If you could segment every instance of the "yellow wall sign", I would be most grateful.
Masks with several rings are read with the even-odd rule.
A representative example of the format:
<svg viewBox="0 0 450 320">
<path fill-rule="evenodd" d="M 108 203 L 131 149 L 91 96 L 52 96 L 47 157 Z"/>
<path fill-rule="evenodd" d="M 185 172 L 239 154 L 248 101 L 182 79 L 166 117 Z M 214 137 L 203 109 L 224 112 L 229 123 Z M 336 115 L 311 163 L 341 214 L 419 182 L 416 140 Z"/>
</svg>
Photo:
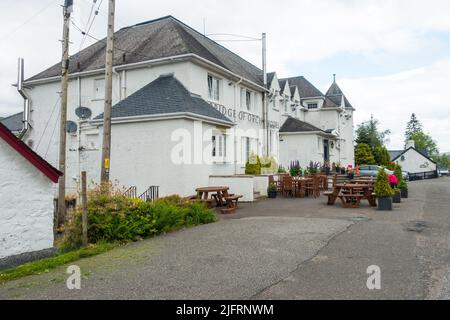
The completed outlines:
<svg viewBox="0 0 450 320">
<path fill-rule="evenodd" d="M 110 167 L 110 159 L 105 159 L 104 161 L 104 165 L 105 169 L 109 169 Z"/>
</svg>

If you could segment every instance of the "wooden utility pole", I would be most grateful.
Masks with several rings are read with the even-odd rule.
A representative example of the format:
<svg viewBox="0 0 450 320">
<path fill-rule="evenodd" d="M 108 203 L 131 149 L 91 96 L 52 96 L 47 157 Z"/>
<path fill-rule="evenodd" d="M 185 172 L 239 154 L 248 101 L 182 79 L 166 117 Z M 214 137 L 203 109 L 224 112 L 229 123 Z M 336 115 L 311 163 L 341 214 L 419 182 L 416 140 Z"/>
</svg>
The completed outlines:
<svg viewBox="0 0 450 320">
<path fill-rule="evenodd" d="M 65 3 L 63 7 L 63 15 L 64 21 L 62 47 L 62 68 L 61 91 L 60 133 L 59 156 L 59 169 L 63 174 L 59 179 L 58 208 L 58 217 L 57 222 L 58 226 L 64 225 L 66 214 L 65 193 L 66 175 L 66 142 L 67 120 L 67 107 L 68 87 L 69 65 L 69 41 L 70 19 L 73 6 L 73 0 L 65 0 Z"/>
<path fill-rule="evenodd" d="M 88 224 L 87 203 L 87 178 L 86 171 L 81 172 L 81 189 L 82 211 L 82 243 L 85 248 L 88 244 Z"/>
<path fill-rule="evenodd" d="M 104 113 L 103 138 L 101 179 L 102 182 L 108 182 L 109 180 L 111 145 L 111 120 L 112 98 L 112 85 L 113 69 L 114 47 L 114 31 L 115 9 L 115 0 L 109 0 L 108 13 L 107 43 L 105 69 L 105 90 Z"/>
</svg>

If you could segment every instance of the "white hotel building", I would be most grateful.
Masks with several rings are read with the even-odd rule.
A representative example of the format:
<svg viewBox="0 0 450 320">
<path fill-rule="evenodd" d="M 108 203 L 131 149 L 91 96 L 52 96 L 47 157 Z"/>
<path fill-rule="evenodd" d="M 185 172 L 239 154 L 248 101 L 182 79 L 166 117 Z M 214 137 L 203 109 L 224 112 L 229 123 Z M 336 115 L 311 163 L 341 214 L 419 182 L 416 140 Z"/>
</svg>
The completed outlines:
<svg viewBox="0 0 450 320">
<path fill-rule="evenodd" d="M 150 185 L 159 185 L 161 195 L 177 194 L 192 195 L 196 187 L 221 182 L 210 177 L 242 175 L 245 171 L 245 161 L 250 153 L 273 156 L 286 168 L 292 160 L 299 160 L 304 167 L 312 160 L 322 163 L 326 160 L 344 165 L 353 164 L 353 108 L 335 82 L 324 95 L 303 77 L 279 79 L 275 73 L 268 74 L 268 86 L 264 87 L 262 70 L 176 19 L 170 16 L 121 29 L 115 33 L 115 47 L 113 87 L 111 178 L 126 186 L 137 186 L 139 192 L 144 192 Z M 67 161 L 66 181 L 68 192 L 76 193 L 81 171 L 87 171 L 89 179 L 98 182 L 100 177 L 102 138 L 102 115 L 104 104 L 104 67 L 106 42 L 105 38 L 71 57 L 68 106 Z M 22 139 L 35 151 L 56 167 L 58 160 L 61 63 L 52 67 L 26 80 L 24 86 L 30 105 L 28 130 Z"/>
</svg>

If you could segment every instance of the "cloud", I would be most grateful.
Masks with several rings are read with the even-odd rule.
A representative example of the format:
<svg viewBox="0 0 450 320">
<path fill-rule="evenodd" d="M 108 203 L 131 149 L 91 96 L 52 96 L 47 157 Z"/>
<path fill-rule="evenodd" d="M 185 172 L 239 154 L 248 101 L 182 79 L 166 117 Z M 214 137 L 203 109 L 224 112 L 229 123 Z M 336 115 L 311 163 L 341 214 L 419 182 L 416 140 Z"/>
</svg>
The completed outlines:
<svg viewBox="0 0 450 320">
<path fill-rule="evenodd" d="M 450 79 L 450 59 L 445 59 L 434 63 L 428 66 L 390 75 L 379 77 L 355 79 L 343 79 L 339 81 L 341 87 L 357 110 L 355 117 L 357 123 L 368 120 L 371 114 L 381 122 L 383 128 L 392 130 L 390 148 L 402 149 L 404 140 L 404 131 L 411 114 L 415 112 L 425 129 L 436 140 L 441 151 L 450 151 L 450 138 L 449 134 L 450 120 L 448 89 L 448 79 Z"/>
<path fill-rule="evenodd" d="M 450 20 L 448 16 L 450 0 L 320 0 L 286 0 L 282 1 L 238 0 L 168 0 L 161 2 L 142 0 L 116 1 L 116 24 L 118 28 L 171 14 L 202 32 L 204 20 L 206 24 L 206 33 L 227 33 L 258 37 L 263 32 L 268 33 L 268 67 L 283 76 L 294 75 L 298 72 L 293 66 L 308 63 L 316 63 L 336 56 L 361 55 L 382 66 L 386 60 L 393 61 L 408 56 L 426 57 L 426 67 L 399 74 L 387 75 L 386 77 L 349 80 L 342 83 L 358 110 L 357 119 L 363 120 L 380 109 L 391 112 L 378 115 L 384 124 L 393 130 L 392 144 L 397 146 L 402 139 L 400 132 L 412 110 L 416 110 L 426 126 L 439 140 L 442 149 L 450 149 L 446 136 L 444 119 L 448 119 L 443 77 L 448 76 L 448 61 L 439 61 L 447 43 L 441 36 L 450 34 Z M 60 5 L 63 1 L 48 2 L 27 0 L 20 1 L 2 0 L 0 4 L 0 38 L 3 50 L 0 54 L 0 116 L 21 110 L 21 100 L 10 84 L 16 81 L 16 57 L 23 56 L 26 61 L 26 75 L 31 76 L 60 60 L 61 52 L 62 17 Z M 257 42 L 222 42 L 225 46 L 257 65 L 261 65 L 261 44 Z M 73 16 L 78 26 L 85 27 L 91 8 L 92 0 L 77 0 Z M 106 0 L 102 7 L 90 32 L 96 37 L 103 37 L 106 32 Z M 76 29 L 71 28 L 72 53 L 78 50 L 82 36 Z M 86 45 L 93 42 L 87 39 Z"/>
</svg>

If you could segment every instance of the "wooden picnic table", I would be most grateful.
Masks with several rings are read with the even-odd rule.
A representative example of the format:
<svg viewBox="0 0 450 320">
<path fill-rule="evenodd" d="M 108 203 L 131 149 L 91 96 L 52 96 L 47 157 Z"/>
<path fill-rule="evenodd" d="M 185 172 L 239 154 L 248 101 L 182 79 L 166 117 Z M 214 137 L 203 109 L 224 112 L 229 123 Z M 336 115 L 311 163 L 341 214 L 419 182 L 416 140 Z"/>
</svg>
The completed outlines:
<svg viewBox="0 0 450 320">
<path fill-rule="evenodd" d="M 357 183 L 345 184 L 335 184 L 333 192 L 324 194 L 328 196 L 328 205 L 334 205 L 337 199 L 340 198 L 342 202 L 344 207 L 355 208 L 359 207 L 360 201 L 362 199 L 368 200 L 369 204 L 374 207 L 376 206 L 376 199 L 372 192 L 372 188 L 371 184 Z"/>
<path fill-rule="evenodd" d="M 229 195 L 228 193 L 229 187 L 221 186 L 212 186 L 208 187 L 204 187 L 198 188 L 196 189 L 197 195 L 197 199 L 207 201 L 209 200 L 209 196 L 212 192 L 212 197 L 214 197 L 217 203 L 217 207 L 225 206 L 226 202 L 225 197 L 226 199 Z"/>
<path fill-rule="evenodd" d="M 315 179 L 311 178 L 299 177 L 294 177 L 293 180 L 295 192 L 295 195 L 299 197 L 304 198 L 306 195 L 306 186 L 307 182 L 313 181 Z"/>
</svg>

